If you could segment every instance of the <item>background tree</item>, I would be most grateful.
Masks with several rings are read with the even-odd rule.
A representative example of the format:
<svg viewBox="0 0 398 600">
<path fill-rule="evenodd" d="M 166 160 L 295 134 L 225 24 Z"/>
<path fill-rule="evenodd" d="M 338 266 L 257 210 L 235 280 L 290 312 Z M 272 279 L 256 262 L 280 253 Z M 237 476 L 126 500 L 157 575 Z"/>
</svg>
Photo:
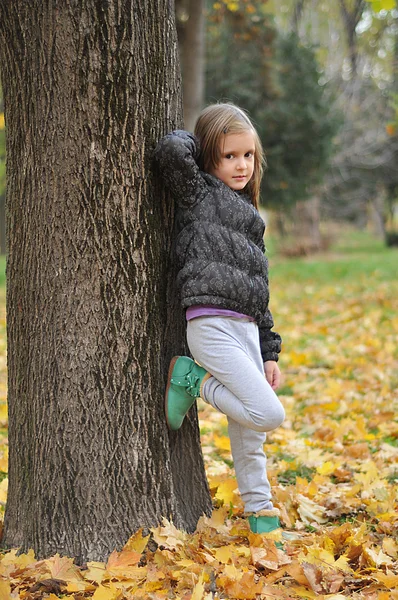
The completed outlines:
<svg viewBox="0 0 398 600">
<path fill-rule="evenodd" d="M 318 67 L 313 50 L 300 44 L 296 34 L 278 35 L 262 4 L 256 10 L 254 4 L 247 5 L 243 2 L 232 10 L 229 3 L 219 4 L 210 13 L 208 28 L 206 95 L 208 101 L 223 99 L 231 100 L 248 110 L 255 122 L 265 148 L 269 169 L 264 180 L 262 199 L 266 207 L 278 210 L 280 231 L 286 230 L 286 214 L 301 201 L 306 201 L 312 197 L 314 188 L 322 181 L 332 149 L 332 139 L 337 129 L 338 122 L 329 106 L 329 97 L 318 81 Z M 311 234 L 313 247 L 320 244 L 318 230 L 313 228 L 313 210 L 306 236 Z M 234 69 L 230 67 L 232 54 L 234 58 Z"/>
<path fill-rule="evenodd" d="M 60 552 L 81 560 L 102 559 L 125 542 L 133 530 L 158 523 L 162 516 L 172 517 L 178 528 L 194 529 L 199 516 L 211 507 L 201 454 L 196 416 L 189 418 L 180 433 L 168 434 L 163 413 L 164 382 L 170 356 L 183 349 L 183 321 L 175 293 L 169 253 L 172 238 L 173 208 L 151 175 L 151 152 L 160 135 L 181 124 L 180 90 L 173 2 L 165 0 L 148 3 L 137 1 L 53 0 L 49 2 L 6 0 L 0 4 L 0 59 L 7 127 L 8 223 L 9 248 L 7 273 L 9 396 L 9 489 L 3 545 L 34 549 L 40 557 Z"/>
<path fill-rule="evenodd" d="M 350 220 L 362 226 L 370 220 L 381 235 L 391 225 L 396 195 L 395 180 L 397 153 L 397 145 L 395 136 L 393 99 L 396 71 L 394 53 L 398 16 L 395 0 L 371 0 L 364 2 L 357 0 L 343 0 L 336 3 L 322 2 L 316 3 L 304 2 L 297 28 L 302 44 L 315 44 L 319 70 L 319 81 L 335 92 L 331 100 L 344 119 L 337 138 L 331 163 L 318 194 L 322 201 L 322 213 L 325 218 Z M 272 10 L 278 28 L 289 31 L 292 26 L 287 16 L 298 0 L 283 0 L 279 3 L 269 0 L 268 7 Z"/>
<path fill-rule="evenodd" d="M 205 4 L 204 0 L 176 0 L 175 5 L 176 9 L 177 29 L 179 44 L 182 73 L 184 118 L 184 126 L 188 131 L 193 131 L 199 113 L 203 107 L 204 99 L 205 23 Z"/>
</svg>

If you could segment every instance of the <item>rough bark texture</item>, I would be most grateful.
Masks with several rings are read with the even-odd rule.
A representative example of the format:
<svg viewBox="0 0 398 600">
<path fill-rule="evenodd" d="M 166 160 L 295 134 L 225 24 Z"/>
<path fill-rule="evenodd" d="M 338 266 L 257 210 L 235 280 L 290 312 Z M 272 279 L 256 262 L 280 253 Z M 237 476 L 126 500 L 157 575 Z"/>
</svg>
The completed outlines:
<svg viewBox="0 0 398 600">
<path fill-rule="evenodd" d="M 45 0 L 4 0 L 0 7 L 0 54 L 7 129 L 8 290 L 7 295 L 9 387 L 9 489 L 3 545 L 34 549 L 40 557 L 59 552 L 81 560 L 102 559 L 115 548 L 120 548 L 132 533 L 140 527 L 157 525 L 162 516 L 171 517 L 176 525 L 192 531 L 200 515 L 211 507 L 202 459 L 196 417 L 194 413 L 178 434 L 168 434 L 163 413 L 163 390 L 170 355 L 184 349 L 183 321 L 176 297 L 170 254 L 174 208 L 151 172 L 151 151 L 160 135 L 180 124 L 180 92 L 173 2 L 169 0 Z"/>
<path fill-rule="evenodd" d="M 178 12 L 181 15 L 178 28 L 178 33 L 183 79 L 183 92 L 184 126 L 188 131 L 193 131 L 199 113 L 203 107 L 204 101 L 205 35 L 205 5 L 204 0 L 177 0 L 176 5 L 178 18 Z"/>
</svg>

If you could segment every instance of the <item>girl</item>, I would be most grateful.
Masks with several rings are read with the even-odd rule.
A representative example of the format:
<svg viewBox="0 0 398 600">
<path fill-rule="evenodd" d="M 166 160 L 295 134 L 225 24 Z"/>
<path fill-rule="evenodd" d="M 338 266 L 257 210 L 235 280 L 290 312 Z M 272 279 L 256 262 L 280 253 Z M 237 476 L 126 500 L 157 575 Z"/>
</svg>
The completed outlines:
<svg viewBox="0 0 398 600">
<path fill-rule="evenodd" d="M 176 223 L 177 227 L 176 254 L 178 265 L 178 281 L 183 305 L 186 309 L 188 347 L 196 362 L 187 357 L 174 357 L 171 362 L 166 391 L 166 416 L 168 425 L 173 431 L 178 429 L 198 396 L 227 416 L 230 441 L 238 485 L 252 532 L 263 533 L 280 529 L 278 510 L 273 507 L 263 447 L 266 432 L 277 428 L 284 420 L 284 410 L 274 391 L 280 383 L 280 373 L 277 363 L 281 345 L 281 337 L 272 331 L 273 321 L 269 308 L 268 267 L 263 239 L 265 225 L 257 210 L 264 159 L 260 140 L 247 114 L 233 104 L 215 104 L 204 109 L 198 118 L 194 135 L 184 131 L 174 131 L 160 141 L 155 151 L 155 158 L 164 182 L 177 202 Z"/>
</svg>

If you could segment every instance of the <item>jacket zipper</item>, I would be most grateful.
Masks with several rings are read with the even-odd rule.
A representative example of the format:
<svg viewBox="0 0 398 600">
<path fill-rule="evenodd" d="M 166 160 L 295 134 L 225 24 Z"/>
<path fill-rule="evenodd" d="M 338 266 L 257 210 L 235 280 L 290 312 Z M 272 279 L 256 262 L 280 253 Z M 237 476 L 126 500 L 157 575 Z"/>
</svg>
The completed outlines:
<svg viewBox="0 0 398 600">
<path fill-rule="evenodd" d="M 248 240 L 250 252 L 249 269 L 250 284 L 249 305 L 249 307 L 250 307 L 252 303 L 254 292 L 254 284 L 252 280 L 252 274 L 253 269 L 252 268 L 254 265 L 254 254 L 249 237 Z M 256 213 L 254 213 L 251 221 L 249 226 L 247 230 L 247 235 L 248 235 L 252 228 L 256 219 Z"/>
<path fill-rule="evenodd" d="M 250 308 L 252 303 L 254 292 L 254 284 L 252 280 L 252 268 L 254 261 L 253 250 L 251 246 L 249 244 L 250 254 L 249 274 L 250 280 L 250 287 L 249 302 L 249 306 Z"/>
</svg>

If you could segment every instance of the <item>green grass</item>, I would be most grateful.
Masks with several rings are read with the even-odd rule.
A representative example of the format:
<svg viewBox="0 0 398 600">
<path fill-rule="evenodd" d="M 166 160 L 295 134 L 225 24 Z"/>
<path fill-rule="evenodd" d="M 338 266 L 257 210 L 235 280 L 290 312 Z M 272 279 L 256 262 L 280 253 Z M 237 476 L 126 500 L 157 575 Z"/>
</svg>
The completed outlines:
<svg viewBox="0 0 398 600">
<path fill-rule="evenodd" d="M 384 245 L 383 241 L 373 237 L 368 232 L 348 231 L 344 230 L 338 242 L 333 245 L 328 252 L 305 257 L 285 259 L 275 252 L 275 243 L 266 244 L 269 249 L 271 268 L 271 276 L 275 276 L 288 282 L 307 281 L 316 280 L 318 284 L 334 284 L 353 279 L 368 281 L 396 281 L 398 270 L 398 248 L 389 248 Z"/>
</svg>

